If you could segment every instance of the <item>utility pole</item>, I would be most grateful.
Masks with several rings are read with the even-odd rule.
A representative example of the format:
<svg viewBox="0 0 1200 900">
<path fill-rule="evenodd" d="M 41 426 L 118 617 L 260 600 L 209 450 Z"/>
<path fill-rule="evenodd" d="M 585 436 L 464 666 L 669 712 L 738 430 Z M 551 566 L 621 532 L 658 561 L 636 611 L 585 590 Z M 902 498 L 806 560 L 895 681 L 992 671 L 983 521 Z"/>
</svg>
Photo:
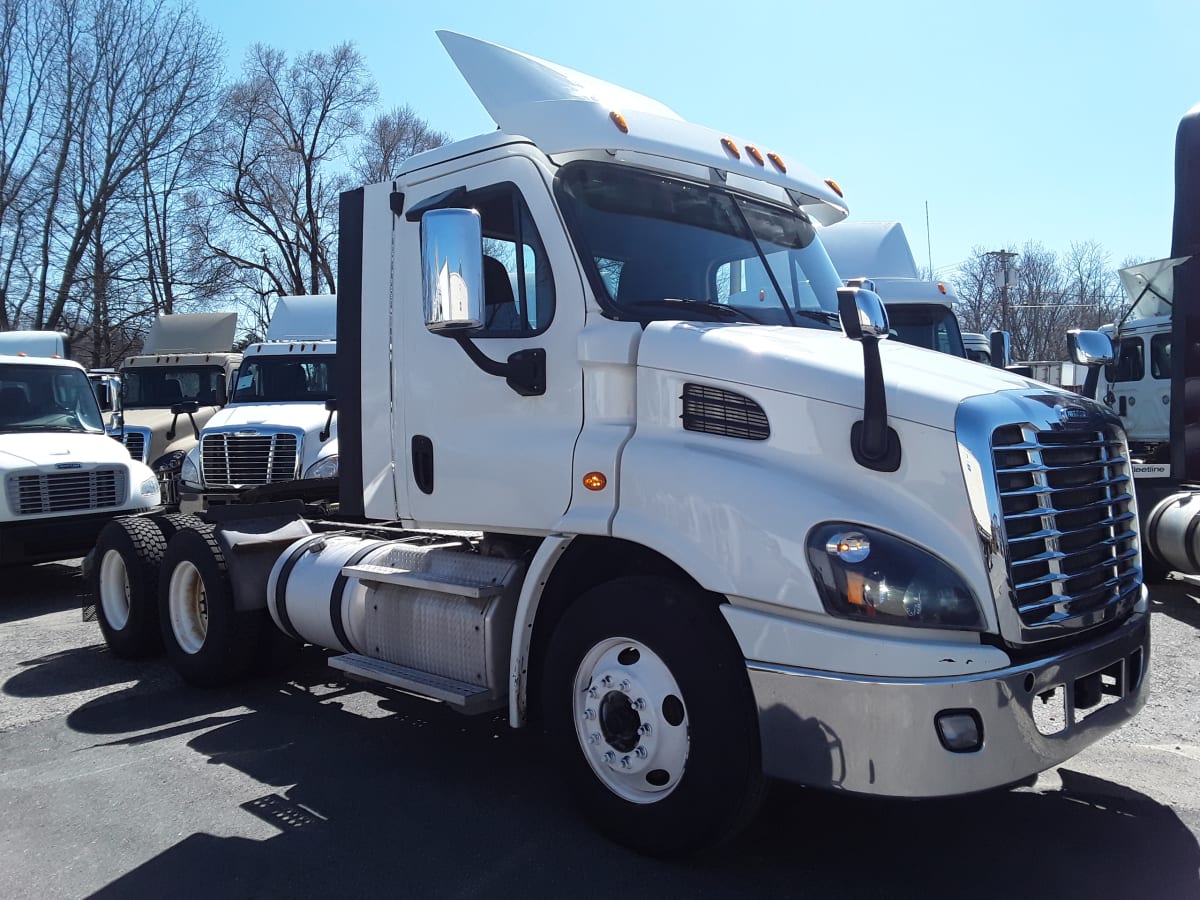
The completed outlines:
<svg viewBox="0 0 1200 900">
<path fill-rule="evenodd" d="M 1008 261 L 1019 256 L 1016 252 L 1002 250 L 986 252 L 986 256 L 999 258 L 999 262 L 996 277 L 996 282 L 1001 291 L 1001 330 L 1009 332 L 1009 305 L 1008 290 L 1009 286 L 1015 279 L 1015 269 L 1011 269 L 1008 265 Z"/>
</svg>

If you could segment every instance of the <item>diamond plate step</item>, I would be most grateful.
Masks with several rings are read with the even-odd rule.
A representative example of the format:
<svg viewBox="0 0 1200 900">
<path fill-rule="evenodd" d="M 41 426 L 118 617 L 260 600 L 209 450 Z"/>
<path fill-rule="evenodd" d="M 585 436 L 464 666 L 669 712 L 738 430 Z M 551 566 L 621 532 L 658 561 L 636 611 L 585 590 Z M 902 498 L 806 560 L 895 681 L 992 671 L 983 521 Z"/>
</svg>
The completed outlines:
<svg viewBox="0 0 1200 900">
<path fill-rule="evenodd" d="M 366 564 L 344 566 L 341 571 L 343 575 L 356 578 L 363 582 L 386 583 L 477 599 L 488 599 L 504 592 L 504 584 L 481 584 L 468 581 L 446 578 L 433 578 L 405 569 Z"/>
<path fill-rule="evenodd" d="M 486 687 L 459 681 L 357 654 L 345 654 L 329 658 L 329 666 L 361 678 L 390 685 L 413 694 L 446 703 L 465 713 L 480 713 L 502 708 L 506 704 L 503 698 L 492 699 Z"/>
</svg>

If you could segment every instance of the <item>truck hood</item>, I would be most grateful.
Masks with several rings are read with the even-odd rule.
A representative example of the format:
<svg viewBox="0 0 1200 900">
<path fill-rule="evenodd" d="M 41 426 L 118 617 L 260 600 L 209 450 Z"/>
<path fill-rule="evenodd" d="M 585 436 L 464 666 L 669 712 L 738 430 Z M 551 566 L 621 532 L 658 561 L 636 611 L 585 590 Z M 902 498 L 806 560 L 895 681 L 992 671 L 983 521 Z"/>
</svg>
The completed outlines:
<svg viewBox="0 0 1200 900">
<path fill-rule="evenodd" d="M 207 428 L 215 428 L 241 425 L 286 428 L 298 428 L 306 432 L 314 432 L 322 430 L 329 416 L 323 404 L 308 402 L 232 405 L 217 412 L 207 423 Z M 331 431 L 336 435 L 337 417 L 335 412 Z"/>
<path fill-rule="evenodd" d="M 863 349 L 839 331 L 788 327 L 670 322 L 653 322 L 646 328 L 638 352 L 638 365 L 730 383 L 737 383 L 861 408 L 863 404 Z M 968 397 L 1013 389 L 1051 390 L 1045 384 L 995 368 L 886 339 L 879 344 L 889 415 L 953 432 L 957 406 Z"/>
<path fill-rule="evenodd" d="M 129 454 L 122 445 L 104 434 L 51 432 L 31 433 L 0 433 L 0 468 L 8 469 L 28 466 L 49 467 L 64 465 L 74 468 L 76 464 L 89 469 L 99 464 L 130 464 Z"/>
</svg>

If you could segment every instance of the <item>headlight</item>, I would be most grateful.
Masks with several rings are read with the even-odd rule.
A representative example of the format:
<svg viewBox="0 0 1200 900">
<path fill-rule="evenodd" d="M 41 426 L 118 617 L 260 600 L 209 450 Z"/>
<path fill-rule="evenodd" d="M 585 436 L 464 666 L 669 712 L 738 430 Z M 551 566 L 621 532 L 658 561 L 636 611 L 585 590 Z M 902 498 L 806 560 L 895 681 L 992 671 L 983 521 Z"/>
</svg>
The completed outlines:
<svg viewBox="0 0 1200 900">
<path fill-rule="evenodd" d="M 825 610 L 833 616 L 876 623 L 925 627 L 981 630 L 986 627 L 982 612 L 974 595 L 963 579 L 942 560 L 904 540 L 874 529 L 843 523 L 826 523 L 813 528 L 807 542 L 807 554 Z"/>
<path fill-rule="evenodd" d="M 187 452 L 182 450 L 176 450 L 163 455 L 153 462 L 151 469 L 157 473 L 178 471 L 187 455 Z"/>
<path fill-rule="evenodd" d="M 143 481 L 140 486 L 139 490 L 142 495 L 147 496 L 158 495 L 160 491 L 159 483 L 156 477 L 152 477 Z"/>
<path fill-rule="evenodd" d="M 189 453 L 184 459 L 181 466 L 180 479 L 183 484 L 189 488 L 195 490 L 202 490 L 202 484 L 198 468 L 192 456 Z"/>
<path fill-rule="evenodd" d="M 337 454 L 333 454 L 319 460 L 310 466 L 304 473 L 304 478 L 330 478 L 337 477 L 339 466 L 338 462 L 339 458 Z"/>
</svg>

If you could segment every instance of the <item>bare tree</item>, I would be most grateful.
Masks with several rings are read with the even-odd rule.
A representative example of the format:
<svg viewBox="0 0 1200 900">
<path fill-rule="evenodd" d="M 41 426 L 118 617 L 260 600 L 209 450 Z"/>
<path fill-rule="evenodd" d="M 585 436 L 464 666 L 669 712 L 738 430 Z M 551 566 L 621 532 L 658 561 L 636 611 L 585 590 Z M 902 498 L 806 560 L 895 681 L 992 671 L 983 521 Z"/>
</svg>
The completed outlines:
<svg viewBox="0 0 1200 900">
<path fill-rule="evenodd" d="M 371 184 L 385 180 L 395 175 L 403 161 L 412 156 L 448 143 L 449 137 L 445 132 L 436 130 L 406 103 L 376 117 L 366 131 L 353 171 L 363 184 Z"/>
<path fill-rule="evenodd" d="M 335 171 L 360 133 L 363 113 L 376 99 L 376 90 L 359 52 L 350 44 L 340 44 L 328 52 L 305 53 L 289 64 L 283 52 L 258 44 L 249 51 L 242 79 L 227 89 L 222 110 L 222 136 L 211 183 L 215 199 L 213 207 L 196 223 L 197 233 L 213 254 L 238 269 L 243 287 L 264 299 L 270 295 L 317 293 L 335 290 L 335 227 L 340 180 Z"/>
<path fill-rule="evenodd" d="M 995 258 L 989 255 L 982 247 L 976 246 L 967 260 L 960 265 L 950 279 L 958 299 L 954 309 L 964 332 L 984 333 L 996 328 L 1000 317 L 1000 301 L 995 279 L 996 273 Z"/>
</svg>

